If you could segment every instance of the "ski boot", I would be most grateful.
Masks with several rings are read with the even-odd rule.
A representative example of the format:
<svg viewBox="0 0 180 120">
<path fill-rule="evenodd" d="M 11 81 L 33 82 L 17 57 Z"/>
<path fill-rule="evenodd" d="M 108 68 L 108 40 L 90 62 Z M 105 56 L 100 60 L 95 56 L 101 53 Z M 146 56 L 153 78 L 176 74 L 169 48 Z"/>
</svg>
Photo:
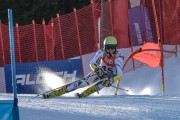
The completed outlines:
<svg viewBox="0 0 180 120">
<path fill-rule="evenodd" d="M 62 87 L 62 88 L 54 90 L 53 91 L 42 94 L 43 98 L 45 99 L 52 98 L 58 96 L 60 96 L 68 92 L 66 91 L 65 87 Z"/>
<path fill-rule="evenodd" d="M 83 96 L 79 93 L 76 93 L 76 97 L 81 98 Z"/>
<path fill-rule="evenodd" d="M 80 94 L 81 93 L 77 93 L 76 96 L 79 98 L 86 97 L 95 92 L 98 92 L 99 90 L 97 86 L 95 85 L 92 86 L 84 91 Z"/>
<path fill-rule="evenodd" d="M 50 95 L 46 93 L 43 93 L 42 96 L 45 100 L 46 99 L 50 97 Z"/>
</svg>

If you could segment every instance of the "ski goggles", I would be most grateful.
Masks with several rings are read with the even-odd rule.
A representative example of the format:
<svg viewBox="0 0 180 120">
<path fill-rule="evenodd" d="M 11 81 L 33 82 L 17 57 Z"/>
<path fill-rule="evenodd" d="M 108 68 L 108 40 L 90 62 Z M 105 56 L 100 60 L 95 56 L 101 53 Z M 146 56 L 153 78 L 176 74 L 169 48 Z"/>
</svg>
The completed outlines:
<svg viewBox="0 0 180 120">
<path fill-rule="evenodd" d="M 116 45 L 107 45 L 106 44 L 105 49 L 109 49 L 107 50 L 112 49 L 116 49 Z"/>
</svg>

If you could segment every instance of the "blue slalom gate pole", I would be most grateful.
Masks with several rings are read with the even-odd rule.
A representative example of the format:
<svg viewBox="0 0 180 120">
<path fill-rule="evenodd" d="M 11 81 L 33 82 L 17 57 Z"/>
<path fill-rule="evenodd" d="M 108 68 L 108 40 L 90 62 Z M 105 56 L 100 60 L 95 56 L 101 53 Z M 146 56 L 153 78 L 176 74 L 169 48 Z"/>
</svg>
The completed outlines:
<svg viewBox="0 0 180 120">
<path fill-rule="evenodd" d="M 14 42 L 14 37 L 13 24 L 12 9 L 8 9 L 8 14 L 9 28 L 10 44 L 11 60 L 11 69 L 12 79 L 13 87 L 14 99 L 13 114 L 13 120 L 19 120 L 19 110 L 18 105 L 17 90 L 16 75 L 16 68 L 15 57 Z"/>
</svg>

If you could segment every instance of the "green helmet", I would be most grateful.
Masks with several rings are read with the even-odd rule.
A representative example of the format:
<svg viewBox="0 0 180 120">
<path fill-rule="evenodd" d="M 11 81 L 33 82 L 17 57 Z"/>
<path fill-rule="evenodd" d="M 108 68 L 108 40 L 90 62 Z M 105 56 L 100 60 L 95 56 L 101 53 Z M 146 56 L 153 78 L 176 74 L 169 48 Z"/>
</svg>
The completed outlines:
<svg viewBox="0 0 180 120">
<path fill-rule="evenodd" d="M 116 38 L 112 36 L 109 36 L 105 38 L 104 43 L 104 47 L 108 45 L 113 45 L 117 46 L 117 42 Z"/>
</svg>

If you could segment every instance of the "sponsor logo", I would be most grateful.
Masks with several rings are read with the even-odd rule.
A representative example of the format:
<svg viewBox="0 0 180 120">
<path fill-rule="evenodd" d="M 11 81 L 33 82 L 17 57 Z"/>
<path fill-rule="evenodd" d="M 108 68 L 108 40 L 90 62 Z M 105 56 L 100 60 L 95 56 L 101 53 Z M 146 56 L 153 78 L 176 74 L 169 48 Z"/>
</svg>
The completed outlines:
<svg viewBox="0 0 180 120">
<path fill-rule="evenodd" d="M 142 43 L 142 38 L 141 35 L 142 37 L 141 32 L 140 28 L 139 23 L 134 23 L 135 28 L 136 32 L 136 34 L 138 41 L 139 44 Z"/>
<path fill-rule="evenodd" d="M 43 76 L 40 74 L 35 77 L 34 76 L 33 78 L 34 74 L 19 74 L 21 75 L 16 75 L 17 84 L 26 85 L 27 85 L 42 84 L 43 80 Z M 60 72 L 55 72 L 55 74 L 61 77 L 62 77 L 63 80 L 70 81 L 75 81 L 76 77 L 76 75 L 77 71 L 76 70 L 72 72 L 74 73 L 68 73 L 68 71 Z"/>
</svg>

